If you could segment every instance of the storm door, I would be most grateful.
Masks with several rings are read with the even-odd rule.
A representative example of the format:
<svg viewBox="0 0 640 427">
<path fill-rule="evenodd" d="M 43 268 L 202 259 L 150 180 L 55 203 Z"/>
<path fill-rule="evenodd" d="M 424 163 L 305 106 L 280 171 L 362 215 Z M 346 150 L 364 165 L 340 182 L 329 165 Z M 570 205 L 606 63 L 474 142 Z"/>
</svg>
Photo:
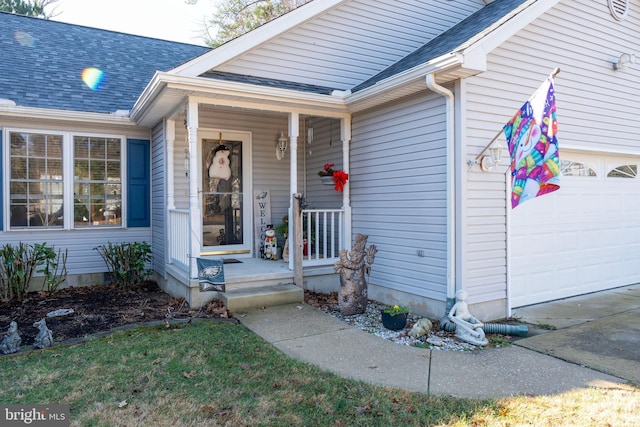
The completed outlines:
<svg viewBox="0 0 640 427">
<path fill-rule="evenodd" d="M 202 255 L 215 255 L 251 253 L 251 223 L 250 176 L 250 133 L 206 132 L 201 132 L 202 186 Z"/>
</svg>

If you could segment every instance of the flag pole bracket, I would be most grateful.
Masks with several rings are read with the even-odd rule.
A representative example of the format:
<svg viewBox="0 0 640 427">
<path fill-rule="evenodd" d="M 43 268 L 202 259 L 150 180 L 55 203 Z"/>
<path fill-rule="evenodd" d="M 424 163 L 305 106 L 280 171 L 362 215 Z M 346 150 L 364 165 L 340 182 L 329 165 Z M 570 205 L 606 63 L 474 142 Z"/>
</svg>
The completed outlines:
<svg viewBox="0 0 640 427">
<path fill-rule="evenodd" d="M 500 161 L 503 148 L 499 143 L 494 144 L 503 132 L 502 128 L 482 150 L 474 159 L 467 162 L 469 168 L 470 168 L 478 163 L 483 171 L 488 172 L 492 170 Z M 550 75 L 553 79 L 560 72 L 560 68 L 556 67 Z M 487 150 L 491 150 L 490 157 L 484 156 Z"/>
</svg>

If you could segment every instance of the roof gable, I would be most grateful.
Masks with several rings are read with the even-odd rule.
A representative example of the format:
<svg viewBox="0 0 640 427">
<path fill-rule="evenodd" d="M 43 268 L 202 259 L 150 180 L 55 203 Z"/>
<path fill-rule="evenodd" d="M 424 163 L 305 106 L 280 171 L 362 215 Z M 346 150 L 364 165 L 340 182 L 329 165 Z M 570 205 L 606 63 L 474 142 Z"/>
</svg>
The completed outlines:
<svg viewBox="0 0 640 427">
<path fill-rule="evenodd" d="M 367 0 L 323 0 L 308 3 L 172 71 L 176 75 L 196 77 L 210 70 L 242 75 L 320 85 L 338 90 L 347 90 L 383 70 L 484 6 L 484 0 L 470 0 L 451 2 L 436 0 L 381 0 L 374 2 Z"/>
<path fill-rule="evenodd" d="M 10 99 L 19 106 L 88 112 L 111 113 L 117 110 L 129 110 L 156 71 L 168 70 L 211 49 L 204 47 L 150 38 L 0 12 L 0 98 Z M 101 70 L 104 74 L 104 81 L 94 90 L 82 81 L 83 70 L 90 67 Z"/>
<path fill-rule="evenodd" d="M 476 12 L 408 55 L 376 75 L 352 88 L 353 93 L 374 85 L 380 81 L 398 74 L 447 54 L 453 53 L 469 45 L 471 41 L 480 37 L 484 32 L 516 10 L 520 6 L 530 0 L 496 0 Z"/>
</svg>

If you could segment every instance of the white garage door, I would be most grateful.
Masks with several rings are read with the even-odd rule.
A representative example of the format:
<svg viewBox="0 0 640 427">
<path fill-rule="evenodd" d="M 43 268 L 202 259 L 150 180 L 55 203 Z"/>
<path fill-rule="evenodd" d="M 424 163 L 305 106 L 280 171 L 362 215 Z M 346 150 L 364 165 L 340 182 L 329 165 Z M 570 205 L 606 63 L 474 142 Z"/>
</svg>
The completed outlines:
<svg viewBox="0 0 640 427">
<path fill-rule="evenodd" d="M 511 212 L 510 233 L 510 283 L 511 307 L 517 307 L 616 287 L 640 282 L 640 180 L 637 176 L 640 162 L 639 158 L 562 153 L 563 173 L 559 191 L 522 203 Z"/>
</svg>

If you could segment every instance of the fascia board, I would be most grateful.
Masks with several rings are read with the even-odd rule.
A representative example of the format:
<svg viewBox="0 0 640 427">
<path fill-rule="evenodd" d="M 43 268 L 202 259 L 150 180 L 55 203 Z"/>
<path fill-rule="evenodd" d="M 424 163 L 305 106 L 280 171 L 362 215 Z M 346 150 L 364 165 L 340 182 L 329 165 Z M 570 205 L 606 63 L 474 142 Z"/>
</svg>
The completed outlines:
<svg viewBox="0 0 640 427">
<path fill-rule="evenodd" d="M 463 57 L 462 67 L 481 68 L 483 63 L 486 71 L 487 55 L 514 35 L 558 3 L 561 0 L 530 0 L 521 5 L 509 14 L 479 35 L 477 40 L 472 40 L 469 47 L 460 50 Z"/>
<path fill-rule="evenodd" d="M 141 116 L 145 114 L 145 110 L 149 108 L 153 105 L 153 99 L 158 96 L 162 89 L 167 84 L 163 81 L 171 76 L 169 73 L 156 71 L 156 72 L 134 104 L 134 105 L 130 111 L 130 117 L 134 120 L 139 120 Z"/>
<path fill-rule="evenodd" d="M 220 105 L 255 107 L 256 108 L 274 110 L 277 104 L 296 106 L 282 109 L 286 111 L 302 108 L 311 111 L 331 111 L 335 114 L 339 115 L 347 113 L 344 97 L 340 96 L 313 94 L 287 89 L 283 89 L 198 77 L 177 76 L 169 73 L 157 72 L 136 102 L 130 113 L 130 117 L 137 122 L 142 121 L 153 106 L 156 99 L 166 90 L 176 90 L 184 92 L 186 96 L 196 96 L 204 102 L 212 104 L 216 103 Z M 207 95 L 212 95 L 214 98 L 207 98 Z M 212 102 L 215 97 L 219 102 Z"/>
<path fill-rule="evenodd" d="M 136 122 L 132 120 L 126 115 L 120 115 L 100 113 L 81 112 L 77 111 L 15 106 L 8 106 L 0 105 L 0 118 L 5 117 L 25 119 L 59 121 L 88 123 L 97 124 L 127 126 L 137 127 Z"/>
<path fill-rule="evenodd" d="M 166 87 L 169 89 L 179 89 L 187 91 L 196 92 L 205 95 L 209 93 L 217 95 L 238 96 L 249 99 L 278 102 L 284 100 L 294 100 L 297 102 L 303 102 L 325 104 L 336 106 L 344 105 L 344 100 L 342 96 L 325 95 L 296 91 L 296 90 L 276 88 L 221 80 L 195 77 L 184 77 L 172 76 L 171 81 L 166 81 Z"/>
<path fill-rule="evenodd" d="M 422 79 L 428 74 L 461 65 L 462 61 L 462 56 L 453 53 L 449 53 L 440 57 L 380 81 L 373 85 L 362 90 L 346 96 L 345 100 L 348 105 L 354 104 L 369 98 L 405 85 L 418 79 Z"/>
<path fill-rule="evenodd" d="M 272 112 L 287 113 L 295 113 L 341 119 L 345 119 L 350 117 L 350 113 L 344 108 L 335 108 L 334 106 L 325 104 L 297 103 L 293 100 L 288 103 L 264 103 L 252 101 L 227 99 L 222 99 L 199 96 L 190 96 L 188 99 L 199 104 L 214 105 L 254 110 L 260 110 Z"/>
<path fill-rule="evenodd" d="M 309 20 L 349 0 L 317 0 L 306 4 L 237 38 L 230 41 L 192 60 L 173 69 L 170 73 L 182 76 L 197 76 L 242 55 L 251 50 L 256 48 L 272 39 Z"/>
</svg>

